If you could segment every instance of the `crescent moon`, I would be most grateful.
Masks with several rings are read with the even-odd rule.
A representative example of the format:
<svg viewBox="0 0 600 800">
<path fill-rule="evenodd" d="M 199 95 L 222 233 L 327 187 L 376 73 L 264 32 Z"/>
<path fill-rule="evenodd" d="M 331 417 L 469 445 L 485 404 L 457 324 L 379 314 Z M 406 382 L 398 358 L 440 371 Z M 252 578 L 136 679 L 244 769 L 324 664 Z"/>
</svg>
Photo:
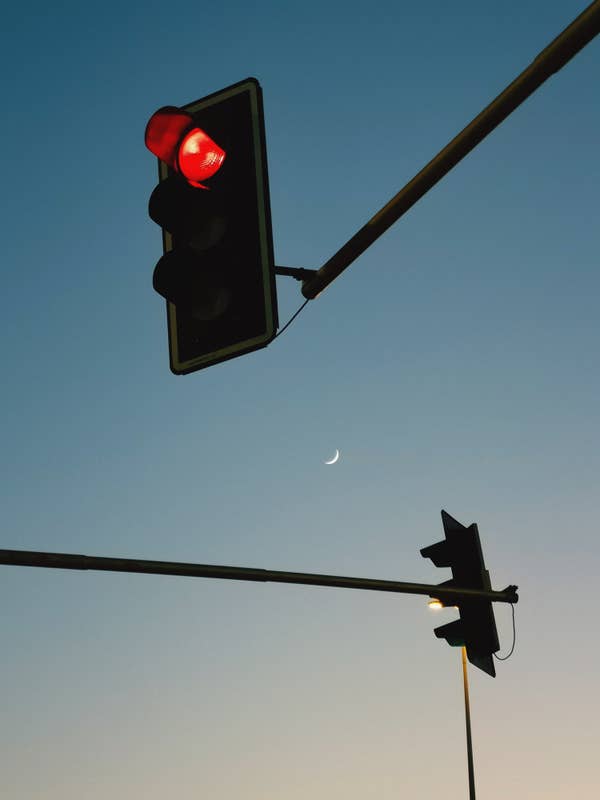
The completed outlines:
<svg viewBox="0 0 600 800">
<path fill-rule="evenodd" d="M 334 454 L 333 458 L 324 462 L 326 465 L 330 465 L 335 463 L 339 460 L 340 453 L 338 449 L 336 449 L 335 456 Z"/>
</svg>

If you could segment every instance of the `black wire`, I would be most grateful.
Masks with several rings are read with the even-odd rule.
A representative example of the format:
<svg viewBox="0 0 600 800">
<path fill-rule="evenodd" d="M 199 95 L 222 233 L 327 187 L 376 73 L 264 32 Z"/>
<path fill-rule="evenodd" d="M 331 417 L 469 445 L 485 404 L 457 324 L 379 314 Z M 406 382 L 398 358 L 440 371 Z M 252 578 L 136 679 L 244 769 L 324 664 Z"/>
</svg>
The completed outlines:
<svg viewBox="0 0 600 800">
<path fill-rule="evenodd" d="M 307 304 L 309 302 L 310 298 L 303 303 L 290 319 L 276 335 L 274 338 L 278 338 L 289 326 L 300 313 L 304 308 Z"/>
<path fill-rule="evenodd" d="M 513 641 L 512 646 L 509 652 L 506 656 L 499 656 L 494 653 L 494 657 L 498 660 L 503 661 L 507 660 L 512 654 L 514 650 L 516 642 L 515 612 L 515 608 L 513 603 L 511 603 L 512 617 L 513 637 Z"/>
</svg>

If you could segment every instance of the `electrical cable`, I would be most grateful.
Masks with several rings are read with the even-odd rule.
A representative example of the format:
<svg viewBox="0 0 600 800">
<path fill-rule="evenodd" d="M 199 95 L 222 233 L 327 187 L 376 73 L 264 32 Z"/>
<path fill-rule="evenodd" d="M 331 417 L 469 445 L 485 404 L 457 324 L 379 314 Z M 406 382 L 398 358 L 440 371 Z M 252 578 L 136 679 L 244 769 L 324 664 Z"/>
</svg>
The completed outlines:
<svg viewBox="0 0 600 800">
<path fill-rule="evenodd" d="M 508 659 L 512 655 L 515 648 L 516 640 L 515 612 L 515 607 L 513 603 L 511 603 L 512 617 L 513 636 L 513 640 L 512 645 L 510 650 L 506 656 L 500 656 L 493 654 L 496 659 L 500 661 L 504 661 Z"/>
<path fill-rule="evenodd" d="M 283 327 L 276 335 L 274 338 L 278 338 L 289 326 L 300 313 L 311 299 L 307 299 L 298 309 Z"/>
</svg>

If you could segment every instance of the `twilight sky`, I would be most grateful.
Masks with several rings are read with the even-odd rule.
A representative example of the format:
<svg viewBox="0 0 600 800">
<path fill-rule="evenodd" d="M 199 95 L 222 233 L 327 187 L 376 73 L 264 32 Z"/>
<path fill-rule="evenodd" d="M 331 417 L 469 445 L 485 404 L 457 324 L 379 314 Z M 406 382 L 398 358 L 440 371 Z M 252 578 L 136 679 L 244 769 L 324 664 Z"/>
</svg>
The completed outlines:
<svg viewBox="0 0 600 800">
<path fill-rule="evenodd" d="M 419 549 L 442 538 L 441 508 L 467 525 L 477 521 L 494 588 L 519 584 L 516 651 L 493 678 L 470 669 L 477 792 L 487 800 L 592 797 L 597 791 L 598 693 L 597 580 L 599 565 L 598 185 L 600 40 L 595 40 L 539 90 L 300 315 L 287 332 L 265 349 L 182 378 L 169 372 L 164 304 L 151 288 L 152 269 L 161 252 L 160 231 L 146 215 L 147 200 L 156 182 L 156 161 L 142 145 L 146 121 L 159 106 L 185 104 L 251 75 L 263 86 L 276 262 L 318 268 L 585 8 L 579 0 L 417 2 L 192 3 L 124 2 L 47 4 L 34 0 L 4 12 L 2 29 L 4 227 L 1 464 L 2 548 L 188 561 L 427 582 L 450 577 L 421 558 Z M 0 754 L 3 793 L 12 800 L 274 800 L 466 797 L 467 787 L 460 652 L 435 638 L 431 628 L 454 617 L 454 611 L 430 612 L 424 598 L 309 587 L 0 567 L 3 697 Z M 285 323 L 303 301 L 297 281 L 278 277 L 280 322 Z M 495 607 L 503 654 L 512 644 L 509 606 Z M 339 462 L 325 466 L 338 447 Z"/>
</svg>

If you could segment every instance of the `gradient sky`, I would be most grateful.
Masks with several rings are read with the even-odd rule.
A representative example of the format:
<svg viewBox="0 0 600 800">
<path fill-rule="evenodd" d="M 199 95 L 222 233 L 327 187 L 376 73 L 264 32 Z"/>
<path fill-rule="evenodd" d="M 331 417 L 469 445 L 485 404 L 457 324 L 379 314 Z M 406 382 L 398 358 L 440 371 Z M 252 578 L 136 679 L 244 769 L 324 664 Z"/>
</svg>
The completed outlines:
<svg viewBox="0 0 600 800">
<path fill-rule="evenodd" d="M 276 262 L 319 267 L 584 9 L 580 0 L 284 3 L 34 2 L 5 10 L 2 23 L 3 142 L 2 533 L 0 547 L 200 562 L 429 582 L 450 577 L 420 557 L 419 549 L 442 538 L 441 508 L 466 524 L 477 521 L 494 587 L 519 584 L 516 651 L 493 678 L 471 669 L 471 699 L 478 795 L 487 800 L 590 797 L 597 793 L 598 694 L 597 579 L 599 567 L 598 185 L 600 40 L 592 41 L 358 260 L 268 348 L 182 378 L 169 372 L 164 304 L 151 288 L 152 269 L 161 252 L 160 231 L 146 216 L 147 200 L 156 180 L 156 161 L 142 146 L 146 120 L 162 104 L 182 105 L 251 75 L 263 86 Z M 3 796 L 12 800 L 209 800 L 465 798 L 467 785 L 460 651 L 433 637 L 432 628 L 455 613 L 432 614 L 422 597 L 264 584 L 1 567 L 3 717 L 0 751 Z M 280 321 L 284 324 L 303 300 L 295 280 L 278 278 Z M 510 607 L 495 607 L 503 653 L 511 646 Z M 324 466 L 338 447 L 340 462 Z"/>
</svg>

